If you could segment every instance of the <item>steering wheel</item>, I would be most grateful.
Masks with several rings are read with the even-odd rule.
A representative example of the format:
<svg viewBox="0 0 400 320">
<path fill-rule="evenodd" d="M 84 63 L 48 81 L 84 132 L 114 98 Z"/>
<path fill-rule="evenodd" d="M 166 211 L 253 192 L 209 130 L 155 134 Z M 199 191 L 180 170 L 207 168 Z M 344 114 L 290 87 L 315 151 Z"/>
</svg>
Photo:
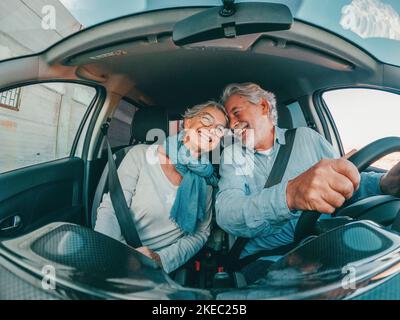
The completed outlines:
<svg viewBox="0 0 400 320">
<path fill-rule="evenodd" d="M 370 166 L 372 163 L 389 154 L 400 150 L 400 137 L 387 137 L 375 141 L 362 148 L 348 159 L 350 161 L 355 165 L 360 173 Z M 294 242 L 298 243 L 313 233 L 316 224 L 321 214 L 320 212 L 312 211 L 304 211 L 301 215 L 297 223 L 294 236 Z"/>
</svg>

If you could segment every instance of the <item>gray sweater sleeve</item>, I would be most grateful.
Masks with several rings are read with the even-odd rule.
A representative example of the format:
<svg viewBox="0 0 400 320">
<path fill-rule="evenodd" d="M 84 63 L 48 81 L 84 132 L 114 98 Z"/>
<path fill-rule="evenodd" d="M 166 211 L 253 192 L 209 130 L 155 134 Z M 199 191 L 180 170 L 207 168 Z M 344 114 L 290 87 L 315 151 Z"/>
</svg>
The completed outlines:
<svg viewBox="0 0 400 320">
<path fill-rule="evenodd" d="M 139 176 L 141 167 L 143 160 L 141 156 L 142 152 L 138 152 L 140 148 L 144 148 L 141 145 L 137 145 L 130 150 L 121 163 L 118 169 L 118 175 L 125 198 L 129 208 L 131 205 L 132 198 L 135 192 L 136 186 Z M 116 216 L 114 211 L 109 193 L 105 193 L 103 197 L 102 201 L 97 211 L 97 221 L 94 230 L 126 244 L 126 242 L 123 236 Z"/>
<path fill-rule="evenodd" d="M 203 247 L 207 240 L 210 234 L 210 226 L 212 218 L 212 189 L 213 188 L 209 187 L 207 199 L 207 216 L 205 220 L 200 224 L 199 224 L 195 233 L 191 235 L 187 235 L 180 238 L 174 243 L 167 247 L 162 249 L 157 252 L 160 257 L 165 272 L 169 273 L 175 270 L 181 266 L 185 263 L 192 257 Z"/>
</svg>

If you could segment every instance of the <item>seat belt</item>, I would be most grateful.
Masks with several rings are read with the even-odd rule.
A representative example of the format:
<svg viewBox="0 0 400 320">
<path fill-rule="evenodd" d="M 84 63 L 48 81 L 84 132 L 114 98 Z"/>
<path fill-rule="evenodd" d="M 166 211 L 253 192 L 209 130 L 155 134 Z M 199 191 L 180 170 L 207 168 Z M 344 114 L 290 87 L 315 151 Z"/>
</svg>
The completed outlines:
<svg viewBox="0 0 400 320">
<path fill-rule="evenodd" d="M 128 245 L 134 248 L 142 247 L 142 243 L 140 239 L 134 222 L 132 217 L 131 212 L 127 204 L 119 179 L 115 162 L 107 135 L 109 125 L 108 121 L 102 125 L 101 130 L 103 134 L 107 148 L 108 152 L 108 187 L 111 200 L 122 234 L 124 238 Z"/>
<path fill-rule="evenodd" d="M 267 180 L 265 184 L 264 188 L 269 188 L 278 184 L 281 182 L 287 167 L 288 162 L 290 158 L 291 152 L 293 148 L 296 132 L 296 128 L 285 131 L 285 145 L 281 145 L 279 151 Z M 228 268 L 234 270 L 241 266 L 239 257 L 242 251 L 250 238 L 239 237 L 235 242 L 232 247 L 228 255 L 229 258 L 228 263 Z M 261 252 L 255 254 L 244 258 L 247 261 L 251 260 L 249 258 L 254 256 L 256 261 L 260 256 Z"/>
<path fill-rule="evenodd" d="M 264 188 L 269 188 L 275 186 L 281 182 L 287 167 L 290 158 L 294 143 L 297 128 L 293 129 L 285 131 L 285 144 L 280 147 L 278 154 L 276 158 L 270 174 L 265 184 Z"/>
</svg>

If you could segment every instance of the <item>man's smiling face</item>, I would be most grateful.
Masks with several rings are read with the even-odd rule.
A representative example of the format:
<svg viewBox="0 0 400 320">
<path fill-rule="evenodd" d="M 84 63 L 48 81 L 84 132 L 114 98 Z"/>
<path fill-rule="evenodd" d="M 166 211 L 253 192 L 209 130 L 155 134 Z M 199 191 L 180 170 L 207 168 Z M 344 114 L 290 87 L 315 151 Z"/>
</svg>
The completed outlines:
<svg viewBox="0 0 400 320">
<path fill-rule="evenodd" d="M 230 123 L 230 128 L 234 130 L 235 135 L 240 138 L 243 144 L 249 148 L 256 149 L 259 144 L 263 141 L 273 125 L 268 116 L 269 112 L 269 107 L 268 102 L 263 99 L 261 99 L 259 104 L 254 104 L 249 101 L 247 97 L 238 94 L 234 94 L 227 99 L 224 105 L 229 117 Z"/>
</svg>

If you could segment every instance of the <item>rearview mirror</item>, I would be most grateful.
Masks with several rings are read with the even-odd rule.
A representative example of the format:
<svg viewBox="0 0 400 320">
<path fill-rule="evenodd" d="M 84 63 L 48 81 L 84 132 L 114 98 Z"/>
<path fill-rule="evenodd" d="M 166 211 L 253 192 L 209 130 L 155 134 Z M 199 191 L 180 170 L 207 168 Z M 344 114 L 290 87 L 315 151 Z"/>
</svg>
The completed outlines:
<svg viewBox="0 0 400 320">
<path fill-rule="evenodd" d="M 232 4 L 231 10 L 226 10 L 225 6 L 211 8 L 189 17 L 176 23 L 173 32 L 173 40 L 175 44 L 180 46 L 199 42 L 224 38 L 231 38 L 242 35 L 265 32 L 284 30 L 289 30 L 293 22 L 293 17 L 288 7 L 282 4 L 268 3 L 244 3 Z"/>
</svg>

